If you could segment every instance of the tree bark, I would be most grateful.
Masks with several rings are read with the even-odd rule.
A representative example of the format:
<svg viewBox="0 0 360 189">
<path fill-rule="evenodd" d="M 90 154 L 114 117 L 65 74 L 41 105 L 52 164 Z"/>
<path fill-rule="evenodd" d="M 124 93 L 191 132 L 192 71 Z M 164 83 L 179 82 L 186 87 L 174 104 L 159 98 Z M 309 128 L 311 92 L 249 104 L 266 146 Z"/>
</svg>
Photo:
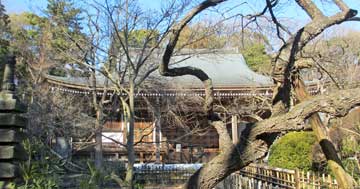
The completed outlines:
<svg viewBox="0 0 360 189">
<path fill-rule="evenodd" d="M 184 188 L 193 189 L 197 188 L 206 189 L 210 189 L 214 187 L 231 173 L 244 167 L 254 161 L 265 157 L 268 151 L 272 141 L 266 140 L 273 134 L 282 133 L 284 134 L 291 131 L 300 131 L 306 129 L 307 127 L 304 120 L 319 112 L 326 113 L 336 117 L 343 117 L 353 108 L 360 105 L 360 88 L 357 89 L 343 90 L 335 92 L 329 95 L 321 95 L 295 105 L 288 113 L 275 116 L 259 122 L 252 126 L 248 124 L 240 137 L 239 143 L 233 145 L 225 143 L 220 146 L 221 152 L 208 163 L 206 164 L 194 174 L 184 186 Z"/>
<path fill-rule="evenodd" d="M 93 70 L 91 71 L 92 99 L 94 108 L 96 113 L 95 128 L 95 154 L 95 168 L 99 171 L 103 170 L 102 169 L 103 156 L 102 151 L 102 134 L 101 136 L 102 131 L 102 127 L 101 123 L 102 117 L 102 101 L 100 102 L 98 102 L 97 98 L 96 85 L 96 81 L 95 70 Z"/>
<path fill-rule="evenodd" d="M 354 188 L 354 179 L 346 172 L 340 159 L 333 143 L 328 135 L 326 127 L 321 120 L 319 115 L 316 113 L 311 115 L 309 119 L 309 123 L 323 152 L 326 158 L 328 165 L 335 176 L 335 177 L 338 182 L 340 188 L 349 189 Z M 312 97 L 307 91 L 303 82 L 299 77 L 293 78 L 293 85 L 297 100 L 300 102 L 307 100 Z"/>
<path fill-rule="evenodd" d="M 133 78 L 131 78 L 129 84 L 129 119 L 128 117 L 129 125 L 129 131 L 127 137 L 127 150 L 128 162 L 126 174 L 125 181 L 129 186 L 133 186 L 134 168 L 135 159 L 134 142 L 134 136 L 135 116 L 134 104 L 135 92 L 135 87 L 134 83 Z"/>
<path fill-rule="evenodd" d="M 297 53 L 311 40 L 323 32 L 323 30 L 335 24 L 338 24 L 356 15 L 356 11 L 347 8 L 346 5 L 339 0 L 334 0 L 341 10 L 341 12 L 331 17 L 325 17 L 312 1 L 308 0 L 300 0 L 296 1 L 309 15 L 313 20 L 299 31 L 283 45 L 275 59 L 273 61 L 275 64 L 273 72 L 273 78 L 275 84 L 273 102 L 273 113 L 271 118 L 257 123 L 254 127 L 247 127 L 245 132 L 243 132 L 238 144 L 233 145 L 224 123 L 220 120 L 218 116 L 212 112 L 213 100 L 213 90 L 211 78 L 202 70 L 192 67 L 169 68 L 169 63 L 180 34 L 182 30 L 190 21 L 194 17 L 203 10 L 224 1 L 222 0 L 206 0 L 193 9 L 181 20 L 173 26 L 159 69 L 160 74 L 164 76 L 173 77 L 187 75 L 191 75 L 196 77 L 203 82 L 205 90 L 205 104 L 204 108 L 207 116 L 208 122 L 215 127 L 219 135 L 221 153 L 190 177 L 184 188 L 214 188 L 216 184 L 234 171 L 243 167 L 255 160 L 265 156 L 272 141 L 268 139 L 274 135 L 291 131 L 297 131 L 305 128 L 304 121 L 315 113 L 322 111 L 333 115 L 340 113 L 336 110 L 348 110 L 360 102 L 352 103 L 355 101 L 354 96 L 346 91 L 341 95 L 348 95 L 349 99 L 337 99 L 338 96 L 324 97 L 327 101 L 322 101 L 316 97 L 317 102 L 313 100 L 308 100 L 296 106 L 289 113 L 290 107 L 291 93 L 291 73 L 294 66 Z M 337 106 L 321 106 L 325 103 L 332 103 Z"/>
<path fill-rule="evenodd" d="M 312 1 L 306 0 L 297 0 L 298 5 L 303 8 L 313 20 L 308 24 L 296 32 L 296 34 L 289 39 L 280 49 L 276 57 L 272 60 L 274 65 L 272 76 L 275 84 L 274 90 L 273 103 L 273 115 L 275 115 L 287 112 L 290 107 L 291 78 L 291 73 L 293 70 L 296 58 L 298 54 L 308 42 L 316 37 L 324 31 L 325 29 L 337 24 L 340 24 L 345 21 L 355 16 L 357 13 L 356 11 L 348 8 L 343 8 L 341 12 L 329 17 L 324 16 L 321 12 Z"/>
<path fill-rule="evenodd" d="M 241 137 L 240 141 L 235 145 L 233 144 L 227 131 L 224 122 L 218 121 L 213 123 L 213 126 L 219 131 L 219 135 L 220 145 L 220 154 L 215 157 L 203 167 L 190 177 L 188 181 L 184 186 L 184 188 L 191 189 L 195 189 L 200 188 L 209 189 L 215 187 L 217 183 L 218 183 L 225 178 L 230 174 L 256 160 L 266 155 L 267 146 L 265 142 L 257 139 L 252 142 L 247 141 L 249 132 L 244 132 Z M 250 126 L 244 130 L 248 130 L 252 129 L 251 128 Z"/>
<path fill-rule="evenodd" d="M 102 116 L 100 110 L 97 110 L 96 114 L 95 127 L 95 168 L 100 171 L 102 170 L 103 155 L 102 144 L 102 131 L 101 118 Z"/>
<path fill-rule="evenodd" d="M 309 41 L 313 39 L 320 34 L 327 28 L 336 24 L 339 24 L 355 16 L 357 12 L 348 8 L 341 0 L 334 0 L 335 4 L 340 8 L 341 12 L 329 17 L 323 15 L 320 9 L 310 0 L 299 0 L 295 2 L 311 17 L 312 21 L 300 30 L 282 46 L 278 54 L 274 60 L 275 64 L 272 76 L 275 84 L 273 102 L 273 115 L 282 114 L 288 111 L 290 107 L 291 87 L 293 87 L 296 97 L 300 102 L 308 99 L 310 95 L 306 91 L 305 86 L 300 79 L 295 67 L 295 61 L 297 55 Z M 314 114 L 309 117 L 309 122 L 326 157 L 330 168 L 334 174 L 341 188 L 353 188 L 352 178 L 345 171 L 333 145 L 326 133 L 326 129 L 318 114 Z"/>
</svg>

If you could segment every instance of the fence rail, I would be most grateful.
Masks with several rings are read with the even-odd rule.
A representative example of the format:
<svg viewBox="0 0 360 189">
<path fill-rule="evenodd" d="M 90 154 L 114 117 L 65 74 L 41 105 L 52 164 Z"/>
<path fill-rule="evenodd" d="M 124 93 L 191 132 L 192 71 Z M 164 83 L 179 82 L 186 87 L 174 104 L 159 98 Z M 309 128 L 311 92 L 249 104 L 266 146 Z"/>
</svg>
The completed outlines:
<svg viewBox="0 0 360 189">
<path fill-rule="evenodd" d="M 323 174 L 318 174 L 310 172 L 306 172 L 297 170 L 292 170 L 272 167 L 264 165 L 255 164 L 251 164 L 244 168 L 239 171 L 234 173 L 229 176 L 221 183 L 216 187 L 219 189 L 226 189 L 255 188 L 260 189 L 267 188 L 277 188 L 300 189 L 305 189 L 309 188 L 314 189 L 321 189 L 325 188 L 332 189 L 338 189 L 338 185 L 336 181 L 332 176 Z"/>
<path fill-rule="evenodd" d="M 293 189 L 339 189 L 338 185 L 335 179 L 331 175 L 319 174 L 308 172 L 278 168 L 257 164 L 250 164 L 250 165 L 230 175 L 215 187 L 217 189 L 276 189 L 282 188 Z M 201 167 L 201 164 L 154 164 L 139 164 L 135 166 L 135 172 L 134 177 L 136 183 L 148 186 L 154 185 L 157 186 L 161 185 L 172 186 L 185 183 L 190 176 L 198 169 Z M 125 171 L 125 167 L 116 164 L 109 164 L 110 167 L 121 167 L 122 173 Z"/>
</svg>

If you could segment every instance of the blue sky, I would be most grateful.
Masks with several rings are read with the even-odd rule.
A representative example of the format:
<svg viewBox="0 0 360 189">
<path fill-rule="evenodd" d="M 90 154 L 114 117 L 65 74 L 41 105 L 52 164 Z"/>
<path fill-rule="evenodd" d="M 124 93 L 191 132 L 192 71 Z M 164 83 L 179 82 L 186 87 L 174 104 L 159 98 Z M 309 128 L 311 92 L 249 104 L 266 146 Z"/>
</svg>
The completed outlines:
<svg viewBox="0 0 360 189">
<path fill-rule="evenodd" d="M 35 12 L 40 13 L 41 9 L 45 9 L 47 0 L 1 0 L 3 3 L 8 13 L 20 13 L 26 11 Z M 293 2 L 296 0 L 280 0 L 281 6 L 282 6 L 280 11 L 277 11 L 279 16 L 284 19 L 290 20 L 301 23 L 306 23 L 309 19 L 305 13 Z M 143 7 L 146 8 L 158 9 L 165 0 L 138 0 Z M 250 0 L 248 1 L 254 3 L 240 6 L 241 11 L 245 12 L 249 11 L 249 12 L 253 9 L 262 9 L 264 1 L 258 1 Z M 324 14 L 332 14 L 336 12 L 336 7 L 331 5 L 331 3 L 326 3 L 326 1 L 315 0 L 322 10 L 326 10 Z M 351 29 L 360 31 L 360 22 L 353 22 L 349 23 L 342 24 L 341 28 L 346 30 L 347 29 Z M 347 5 L 352 8 L 358 10 L 360 16 L 360 0 L 344 0 Z M 222 9 L 235 7 L 237 2 L 244 2 L 237 0 L 231 0 L 221 5 Z M 201 0 L 196 0 L 193 2 L 198 2 Z M 236 10 L 234 8 L 234 13 Z"/>
</svg>

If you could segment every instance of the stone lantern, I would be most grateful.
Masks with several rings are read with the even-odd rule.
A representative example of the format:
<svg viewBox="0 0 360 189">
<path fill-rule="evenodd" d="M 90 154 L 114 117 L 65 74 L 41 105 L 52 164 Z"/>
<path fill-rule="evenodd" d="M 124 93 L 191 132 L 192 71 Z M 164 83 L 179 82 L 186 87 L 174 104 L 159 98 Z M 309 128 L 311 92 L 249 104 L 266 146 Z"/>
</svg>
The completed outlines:
<svg viewBox="0 0 360 189">
<path fill-rule="evenodd" d="M 20 162 L 26 160 L 27 155 L 21 143 L 24 138 L 24 130 L 27 124 L 27 119 L 23 115 L 26 111 L 26 106 L 20 102 L 15 93 L 16 85 L 15 87 L 14 79 L 15 65 L 16 61 L 14 56 L 10 56 L 6 58 L 3 81 L 1 90 L 0 95 L 0 188 L 7 188 L 11 182 L 16 182 L 16 180 L 20 178 L 19 165 Z"/>
</svg>

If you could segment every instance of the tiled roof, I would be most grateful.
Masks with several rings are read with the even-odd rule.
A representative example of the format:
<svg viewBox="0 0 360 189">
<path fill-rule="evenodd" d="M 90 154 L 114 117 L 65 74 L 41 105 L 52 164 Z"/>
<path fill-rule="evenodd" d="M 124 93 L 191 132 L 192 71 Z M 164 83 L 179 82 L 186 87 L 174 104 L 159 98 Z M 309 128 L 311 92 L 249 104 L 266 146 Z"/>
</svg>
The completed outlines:
<svg viewBox="0 0 360 189">
<path fill-rule="evenodd" d="M 192 57 L 172 67 L 191 66 L 196 67 L 202 69 L 212 80 L 214 87 L 222 87 L 226 86 L 230 87 L 245 86 L 265 86 L 272 85 L 271 78 L 254 72 L 247 65 L 242 55 L 240 54 L 205 54 Z M 189 87 L 201 87 L 202 85 L 199 80 L 192 76 L 184 76 L 173 78 L 176 83 L 180 83 Z M 177 57 L 174 59 L 179 59 L 182 57 Z"/>
<path fill-rule="evenodd" d="M 169 67 L 193 66 L 202 69 L 212 80 L 215 88 L 224 87 L 241 87 L 245 86 L 254 87 L 259 87 L 272 85 L 271 78 L 254 72 L 248 67 L 242 55 L 233 53 L 231 54 L 201 54 L 193 56 L 189 58 L 185 56 L 177 56 L 172 58 L 173 63 L 183 59 L 185 60 Z M 156 71 L 151 74 L 152 78 L 162 78 L 157 81 L 163 81 L 166 83 L 170 83 L 182 88 L 202 88 L 202 83 L 196 78 L 192 76 L 183 76 L 171 78 L 167 77 L 163 77 L 159 75 L 158 71 Z M 61 83 L 69 85 L 75 85 L 90 86 L 89 78 L 73 77 L 60 77 L 47 75 L 46 77 L 51 80 L 59 81 Z M 97 78 L 97 86 L 102 86 L 104 83 L 104 76 L 99 75 Z"/>
</svg>

